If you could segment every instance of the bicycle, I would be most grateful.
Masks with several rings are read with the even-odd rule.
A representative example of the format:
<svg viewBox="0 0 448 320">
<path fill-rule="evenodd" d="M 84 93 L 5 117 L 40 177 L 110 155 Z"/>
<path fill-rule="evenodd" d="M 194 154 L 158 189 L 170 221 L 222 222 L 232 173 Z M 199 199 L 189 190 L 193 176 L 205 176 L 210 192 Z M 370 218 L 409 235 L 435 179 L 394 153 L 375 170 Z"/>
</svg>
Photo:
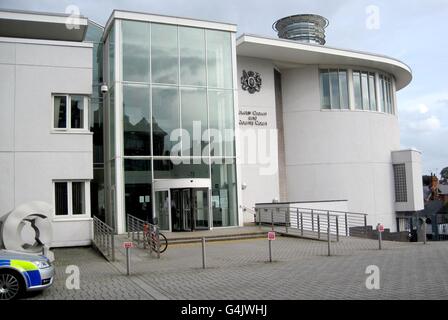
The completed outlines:
<svg viewBox="0 0 448 320">
<path fill-rule="evenodd" d="M 149 225 L 145 224 L 143 230 L 144 241 L 148 244 L 149 247 L 155 250 L 155 249 L 152 245 L 152 243 L 159 241 L 160 244 L 159 249 L 159 253 L 164 253 L 166 250 L 168 246 L 168 241 L 166 237 L 163 233 L 159 232 L 158 233 L 159 237 L 157 240 L 156 236 L 156 232 L 152 231 Z"/>
</svg>

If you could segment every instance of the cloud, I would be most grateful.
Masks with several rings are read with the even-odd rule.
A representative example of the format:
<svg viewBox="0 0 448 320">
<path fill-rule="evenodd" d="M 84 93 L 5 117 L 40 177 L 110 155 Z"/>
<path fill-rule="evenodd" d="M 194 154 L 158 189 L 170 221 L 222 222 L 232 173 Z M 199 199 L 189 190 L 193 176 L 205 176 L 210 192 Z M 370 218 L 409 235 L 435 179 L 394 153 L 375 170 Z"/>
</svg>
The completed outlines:
<svg viewBox="0 0 448 320">
<path fill-rule="evenodd" d="M 425 103 L 420 103 L 416 104 L 412 103 L 411 105 L 408 105 L 402 108 L 400 106 L 401 112 L 403 112 L 417 114 L 427 114 L 429 111 L 430 110 L 427 104 Z"/>
<path fill-rule="evenodd" d="M 408 127 L 412 130 L 420 132 L 429 132 L 437 130 L 441 128 L 441 123 L 439 119 L 435 116 L 430 117 L 422 120 L 409 122 Z"/>
<path fill-rule="evenodd" d="M 424 104 L 419 104 L 418 107 L 418 109 L 421 114 L 425 114 L 429 111 L 428 107 Z"/>
</svg>

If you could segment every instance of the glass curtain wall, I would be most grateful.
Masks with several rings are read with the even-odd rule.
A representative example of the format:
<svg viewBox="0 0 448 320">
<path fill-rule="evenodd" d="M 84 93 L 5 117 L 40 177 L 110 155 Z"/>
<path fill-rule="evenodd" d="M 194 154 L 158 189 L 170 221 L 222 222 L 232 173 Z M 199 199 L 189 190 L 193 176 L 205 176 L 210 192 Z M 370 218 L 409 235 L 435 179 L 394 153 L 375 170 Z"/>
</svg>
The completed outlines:
<svg viewBox="0 0 448 320">
<path fill-rule="evenodd" d="M 93 179 L 90 184 L 91 196 L 91 213 L 105 222 L 105 192 L 104 169 L 104 146 L 103 135 L 104 131 L 103 110 L 103 100 L 100 88 L 103 82 L 103 46 L 101 39 L 104 28 L 90 21 L 89 20 L 85 40 L 93 43 L 93 56 L 92 95 L 90 100 L 89 117 L 89 124 L 90 130 L 93 134 Z"/>
<path fill-rule="evenodd" d="M 237 225 L 237 195 L 235 156 L 234 121 L 232 39 L 231 32 L 155 23 L 121 20 L 121 32 L 120 36 L 122 71 L 121 82 L 122 94 L 125 212 L 148 220 L 152 219 L 153 198 L 154 192 L 152 188 L 154 179 L 170 179 L 203 178 L 211 179 L 212 190 L 210 199 L 215 199 L 213 210 L 214 227 Z"/>
</svg>

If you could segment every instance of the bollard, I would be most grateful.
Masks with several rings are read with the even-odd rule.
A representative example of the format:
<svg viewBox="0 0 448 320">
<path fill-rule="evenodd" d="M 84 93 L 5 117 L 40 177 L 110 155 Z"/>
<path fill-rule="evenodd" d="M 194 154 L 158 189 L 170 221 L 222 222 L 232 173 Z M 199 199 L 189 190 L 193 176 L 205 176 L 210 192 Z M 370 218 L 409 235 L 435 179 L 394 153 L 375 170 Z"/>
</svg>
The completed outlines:
<svg viewBox="0 0 448 320">
<path fill-rule="evenodd" d="M 426 228 L 427 230 L 426 219 L 423 224 L 423 235 L 424 243 L 426 246 L 427 242 L 427 237 Z"/>
<path fill-rule="evenodd" d="M 344 220 L 345 224 L 345 236 L 347 237 L 349 236 L 348 227 L 348 217 L 346 212 L 344 216 L 344 218 L 345 222 Z"/>
<path fill-rule="evenodd" d="M 301 236 L 305 235 L 304 234 L 303 225 L 303 214 L 301 211 L 300 215 L 300 219 L 301 231 Z"/>
<path fill-rule="evenodd" d="M 130 274 L 130 263 L 131 259 L 130 254 L 130 247 L 126 247 L 126 262 L 127 276 L 131 275 Z"/>
<path fill-rule="evenodd" d="M 269 262 L 272 263 L 272 241 L 276 239 L 276 235 L 275 232 L 268 232 L 268 241 L 269 257 Z"/>
<path fill-rule="evenodd" d="M 320 214 L 317 215 L 317 219 L 318 235 L 318 236 L 319 241 L 321 237 L 320 232 Z"/>
<path fill-rule="evenodd" d="M 269 262 L 272 263 L 272 240 L 268 240 L 269 246 Z"/>
<path fill-rule="evenodd" d="M 378 223 L 376 229 L 378 233 L 379 249 L 380 250 L 382 250 L 382 233 L 384 230 L 384 226 L 380 223 Z"/>
<path fill-rule="evenodd" d="M 382 232 L 378 232 L 379 247 L 379 250 L 382 250 Z"/>
<path fill-rule="evenodd" d="M 203 269 L 206 269 L 206 257 L 205 244 L 206 242 L 205 237 L 202 237 L 202 263 Z"/>
<path fill-rule="evenodd" d="M 339 223 L 338 219 L 339 221 L 339 217 L 340 216 L 336 215 L 336 234 L 337 242 L 339 242 Z"/>
<path fill-rule="evenodd" d="M 312 228 L 312 232 L 314 232 L 314 212 L 315 211 L 311 210 L 311 220 Z"/>
</svg>

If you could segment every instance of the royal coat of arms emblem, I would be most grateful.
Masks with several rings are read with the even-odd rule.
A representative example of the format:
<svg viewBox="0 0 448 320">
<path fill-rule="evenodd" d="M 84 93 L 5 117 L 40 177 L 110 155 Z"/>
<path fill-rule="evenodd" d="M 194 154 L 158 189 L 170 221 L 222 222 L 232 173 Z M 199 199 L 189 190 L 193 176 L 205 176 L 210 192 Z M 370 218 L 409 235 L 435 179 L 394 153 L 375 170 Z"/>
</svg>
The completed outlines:
<svg viewBox="0 0 448 320">
<path fill-rule="evenodd" d="M 241 81 L 242 89 L 249 92 L 251 94 L 253 94 L 257 92 L 260 92 L 262 84 L 262 81 L 261 76 L 258 72 L 250 71 L 246 72 L 246 70 L 243 70 L 243 76 L 241 77 Z"/>
</svg>

